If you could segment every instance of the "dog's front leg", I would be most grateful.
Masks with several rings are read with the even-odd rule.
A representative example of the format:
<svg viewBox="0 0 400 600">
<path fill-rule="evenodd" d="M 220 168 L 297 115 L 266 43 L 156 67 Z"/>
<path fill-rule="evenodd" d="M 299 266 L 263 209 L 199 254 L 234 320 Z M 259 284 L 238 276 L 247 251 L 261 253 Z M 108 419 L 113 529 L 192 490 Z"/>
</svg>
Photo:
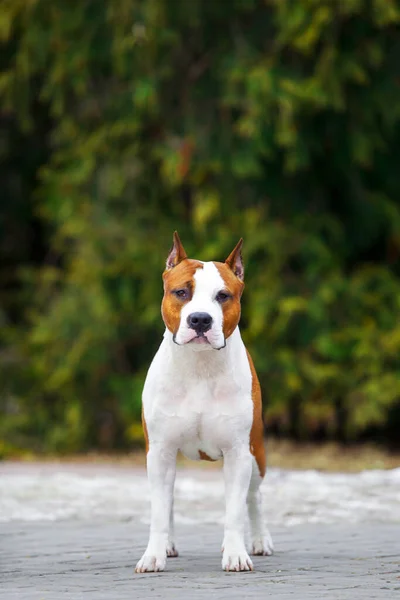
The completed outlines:
<svg viewBox="0 0 400 600">
<path fill-rule="evenodd" d="M 149 451 L 147 455 L 147 468 L 151 497 L 151 522 L 149 542 L 146 550 L 142 557 L 137 564 L 135 571 L 139 573 L 159 571 L 163 571 L 165 567 L 167 552 L 170 514 L 172 506 L 173 492 L 176 468 L 176 457 L 177 451 L 168 449 L 161 445 L 151 443 Z"/>
<path fill-rule="evenodd" d="M 246 550 L 244 538 L 244 532 L 247 510 L 246 499 L 249 487 L 252 469 L 252 457 L 249 450 L 248 445 L 245 446 L 235 447 L 224 453 L 224 470 L 226 501 L 226 511 L 223 547 L 222 569 L 226 571 L 246 571 L 253 570 L 253 564 Z"/>
</svg>

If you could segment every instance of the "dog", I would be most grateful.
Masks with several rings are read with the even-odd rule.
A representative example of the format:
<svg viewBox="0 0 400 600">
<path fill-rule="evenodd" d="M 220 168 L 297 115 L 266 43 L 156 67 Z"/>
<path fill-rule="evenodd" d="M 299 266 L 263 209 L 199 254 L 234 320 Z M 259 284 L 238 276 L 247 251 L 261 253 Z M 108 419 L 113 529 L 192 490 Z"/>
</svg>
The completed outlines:
<svg viewBox="0 0 400 600">
<path fill-rule="evenodd" d="M 143 391 L 142 423 L 146 442 L 147 468 L 151 497 L 151 522 L 148 546 L 135 568 L 136 573 L 164 571 L 167 557 L 178 556 L 174 540 L 173 493 L 178 449 L 190 459 L 216 460 L 223 458 L 226 501 L 225 527 L 222 548 L 222 569 L 226 571 L 253 571 L 253 563 L 247 551 L 244 538 L 247 513 L 251 528 L 251 554 L 268 556 L 274 551 L 271 537 L 263 522 L 259 487 L 266 471 L 260 386 L 252 360 L 242 340 L 238 325 L 241 312 L 241 297 L 244 286 L 244 270 L 241 252 L 243 240 L 239 241 L 224 263 L 189 259 L 176 231 L 163 275 L 164 289 L 161 312 L 166 328 L 162 343 L 149 368 Z"/>
</svg>

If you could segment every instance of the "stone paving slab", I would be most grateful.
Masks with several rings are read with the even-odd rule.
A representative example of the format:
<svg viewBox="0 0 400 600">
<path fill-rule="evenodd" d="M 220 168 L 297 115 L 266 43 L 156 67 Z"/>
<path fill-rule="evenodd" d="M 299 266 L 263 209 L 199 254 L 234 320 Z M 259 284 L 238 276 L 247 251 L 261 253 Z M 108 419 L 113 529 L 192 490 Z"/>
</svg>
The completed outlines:
<svg viewBox="0 0 400 600">
<path fill-rule="evenodd" d="M 168 600 L 194 598 L 203 600 L 270 598 L 303 600 L 314 599 L 368 600 L 377 599 L 395 600 L 400 597 L 400 525 L 377 524 L 341 526 L 311 525 L 271 529 L 277 551 L 273 557 L 254 557 L 255 571 L 251 573 L 223 573 L 220 567 L 221 561 L 220 551 L 222 529 L 217 526 L 180 526 L 177 530 L 177 544 L 181 557 L 167 560 L 167 570 L 163 573 L 134 575 L 133 568 L 147 543 L 148 527 L 133 522 L 59 521 L 52 523 L 27 523 L 15 522 L 0 524 L 0 599 L 6 600 L 128 600 L 161 598 Z"/>
</svg>

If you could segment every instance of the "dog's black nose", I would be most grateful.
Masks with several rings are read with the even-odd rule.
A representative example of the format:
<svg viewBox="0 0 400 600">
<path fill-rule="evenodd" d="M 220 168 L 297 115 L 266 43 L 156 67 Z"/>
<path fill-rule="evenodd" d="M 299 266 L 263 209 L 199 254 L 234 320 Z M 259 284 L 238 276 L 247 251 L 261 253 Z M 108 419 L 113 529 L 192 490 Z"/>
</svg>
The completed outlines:
<svg viewBox="0 0 400 600">
<path fill-rule="evenodd" d="M 188 326 L 193 329 L 198 333 L 204 333 L 210 329 L 212 325 L 212 317 L 208 313 L 202 312 L 196 312 L 190 314 L 187 319 Z"/>
</svg>

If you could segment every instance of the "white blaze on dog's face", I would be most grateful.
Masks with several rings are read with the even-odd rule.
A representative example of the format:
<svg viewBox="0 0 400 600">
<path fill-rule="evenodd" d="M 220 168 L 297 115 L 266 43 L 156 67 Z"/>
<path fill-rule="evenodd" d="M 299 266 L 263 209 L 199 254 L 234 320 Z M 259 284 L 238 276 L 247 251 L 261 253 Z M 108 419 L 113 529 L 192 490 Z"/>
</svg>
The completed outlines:
<svg viewBox="0 0 400 600">
<path fill-rule="evenodd" d="M 176 232 L 174 233 L 174 243 L 167 260 L 166 269 L 163 275 L 164 285 L 164 297 L 162 303 L 162 315 L 166 326 L 173 335 L 174 342 L 181 346 L 188 345 L 196 350 L 219 349 L 225 348 L 226 340 L 234 331 L 240 318 L 240 299 L 244 287 L 243 278 L 244 271 L 241 256 L 242 239 L 237 245 L 224 263 L 216 262 L 204 262 L 188 258 Z"/>
</svg>

